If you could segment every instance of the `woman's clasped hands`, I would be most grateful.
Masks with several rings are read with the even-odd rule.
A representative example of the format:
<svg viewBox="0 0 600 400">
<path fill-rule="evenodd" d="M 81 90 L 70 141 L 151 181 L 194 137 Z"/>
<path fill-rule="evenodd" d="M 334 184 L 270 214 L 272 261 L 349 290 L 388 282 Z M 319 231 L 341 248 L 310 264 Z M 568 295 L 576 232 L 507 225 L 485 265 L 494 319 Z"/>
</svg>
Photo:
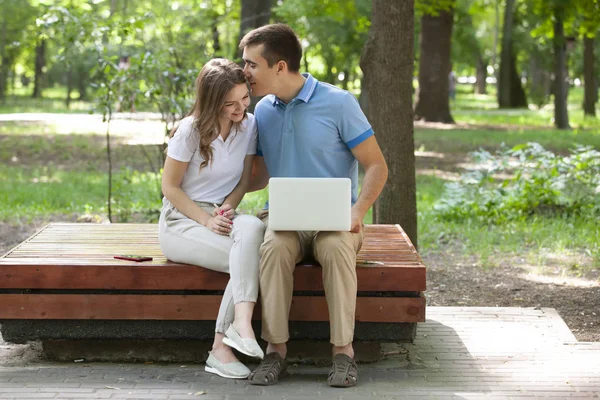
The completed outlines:
<svg viewBox="0 0 600 400">
<path fill-rule="evenodd" d="M 231 205 L 227 204 L 223 204 L 222 206 L 216 206 L 213 210 L 212 215 L 207 222 L 206 225 L 208 229 L 218 234 L 226 236 L 230 234 L 232 228 L 233 220 L 235 213 Z"/>
</svg>

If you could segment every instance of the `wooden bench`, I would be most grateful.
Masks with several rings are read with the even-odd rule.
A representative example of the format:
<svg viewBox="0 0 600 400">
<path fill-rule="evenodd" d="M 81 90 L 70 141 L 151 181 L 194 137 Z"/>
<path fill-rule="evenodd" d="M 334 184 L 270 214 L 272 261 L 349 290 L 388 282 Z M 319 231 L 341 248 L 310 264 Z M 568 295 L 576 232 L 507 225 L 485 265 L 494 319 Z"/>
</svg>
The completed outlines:
<svg viewBox="0 0 600 400">
<path fill-rule="evenodd" d="M 153 224 L 75 224 L 55 223 L 47 226 L 0 258 L 0 325 L 6 342 L 23 343 L 29 340 L 88 339 L 208 339 L 213 337 L 214 324 L 222 294 L 229 275 L 194 266 L 170 262 L 161 254 L 157 237 L 157 226 Z M 425 320 L 425 306 L 426 270 L 418 253 L 399 225 L 368 225 L 357 263 L 358 293 L 356 312 L 356 339 L 368 341 L 413 341 L 417 323 Z M 320 265 L 303 264 L 295 269 L 293 302 L 290 315 L 291 337 L 297 339 L 320 339 L 329 337 L 328 312 L 323 290 Z M 139 254 L 154 257 L 152 262 L 138 262 L 116 260 L 112 257 L 119 254 Z M 254 317 L 260 320 L 260 307 Z"/>
</svg>

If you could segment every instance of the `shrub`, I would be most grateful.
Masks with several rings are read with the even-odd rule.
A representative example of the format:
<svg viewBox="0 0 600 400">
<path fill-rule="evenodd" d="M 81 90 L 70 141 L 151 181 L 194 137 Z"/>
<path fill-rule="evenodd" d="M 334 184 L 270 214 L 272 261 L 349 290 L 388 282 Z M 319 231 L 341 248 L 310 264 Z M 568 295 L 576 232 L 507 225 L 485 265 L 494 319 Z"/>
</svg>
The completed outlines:
<svg viewBox="0 0 600 400">
<path fill-rule="evenodd" d="M 501 223 L 508 220 L 523 219 L 535 214 L 567 217 L 577 215 L 596 217 L 600 216 L 600 153 L 591 147 L 577 146 L 566 156 L 557 155 L 545 149 L 537 143 L 529 143 L 516 146 L 511 149 L 499 149 L 495 155 L 483 150 L 470 154 L 476 163 L 475 169 L 462 174 L 458 182 L 447 183 L 444 195 L 434 207 L 434 212 L 440 217 L 446 219 L 459 219 L 473 217 L 492 223 Z"/>
</svg>

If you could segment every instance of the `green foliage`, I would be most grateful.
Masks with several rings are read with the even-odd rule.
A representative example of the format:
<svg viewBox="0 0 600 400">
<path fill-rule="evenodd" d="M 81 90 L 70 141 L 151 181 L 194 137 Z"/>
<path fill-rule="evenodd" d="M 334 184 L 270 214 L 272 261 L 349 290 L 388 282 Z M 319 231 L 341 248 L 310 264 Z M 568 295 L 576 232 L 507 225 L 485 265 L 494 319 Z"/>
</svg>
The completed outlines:
<svg viewBox="0 0 600 400">
<path fill-rule="evenodd" d="M 127 168 L 123 168 L 114 180 L 114 186 L 113 211 L 116 217 L 115 222 L 130 222 L 136 219 L 149 222 L 157 222 L 161 207 L 161 178 L 162 170 L 160 173 L 146 172 L 141 172 Z"/>
<path fill-rule="evenodd" d="M 494 155 L 482 150 L 472 154 L 477 165 L 474 170 L 462 174 L 459 181 L 448 183 L 445 195 L 434 208 L 442 218 L 457 219 L 476 217 L 484 221 L 498 224 L 506 221 L 524 219 L 536 214 L 559 216 L 565 217 L 576 216 L 595 218 L 600 217 L 600 152 L 590 147 L 577 146 L 568 156 L 556 155 L 536 143 L 516 146 L 508 150 L 500 150 Z"/>
<path fill-rule="evenodd" d="M 337 75 L 343 72 L 344 76 L 342 84 L 347 85 L 358 72 L 358 62 L 363 45 L 367 38 L 370 22 L 369 18 L 371 7 L 371 0 L 344 1 L 298 0 L 286 0 L 272 10 L 276 15 L 292 27 L 303 41 L 305 63 L 311 62 L 310 72 L 319 79 L 332 83 L 338 83 Z"/>
<path fill-rule="evenodd" d="M 417 16 L 425 15 L 438 16 L 441 11 L 446 11 L 451 9 L 455 7 L 457 2 L 456 0 L 415 0 L 415 10 Z"/>
<path fill-rule="evenodd" d="M 3 0 L 0 4 L 0 99 L 3 101 L 7 91 L 9 73 L 14 67 L 20 57 L 26 48 L 25 43 L 32 39 L 28 35 L 35 20 L 35 8 L 28 3 L 21 0 Z"/>
</svg>

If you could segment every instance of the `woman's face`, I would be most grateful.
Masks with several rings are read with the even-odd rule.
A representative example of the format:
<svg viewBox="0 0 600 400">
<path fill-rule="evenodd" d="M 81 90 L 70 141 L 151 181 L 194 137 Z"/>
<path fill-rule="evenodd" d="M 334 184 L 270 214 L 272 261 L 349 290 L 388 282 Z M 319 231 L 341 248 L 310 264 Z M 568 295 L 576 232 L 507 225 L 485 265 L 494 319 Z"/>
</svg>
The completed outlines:
<svg viewBox="0 0 600 400">
<path fill-rule="evenodd" d="M 219 114 L 220 119 L 227 121 L 237 122 L 241 122 L 244 117 L 244 113 L 250 103 L 250 98 L 248 89 L 246 84 L 239 84 L 232 88 L 226 96 L 223 105 Z"/>
</svg>

